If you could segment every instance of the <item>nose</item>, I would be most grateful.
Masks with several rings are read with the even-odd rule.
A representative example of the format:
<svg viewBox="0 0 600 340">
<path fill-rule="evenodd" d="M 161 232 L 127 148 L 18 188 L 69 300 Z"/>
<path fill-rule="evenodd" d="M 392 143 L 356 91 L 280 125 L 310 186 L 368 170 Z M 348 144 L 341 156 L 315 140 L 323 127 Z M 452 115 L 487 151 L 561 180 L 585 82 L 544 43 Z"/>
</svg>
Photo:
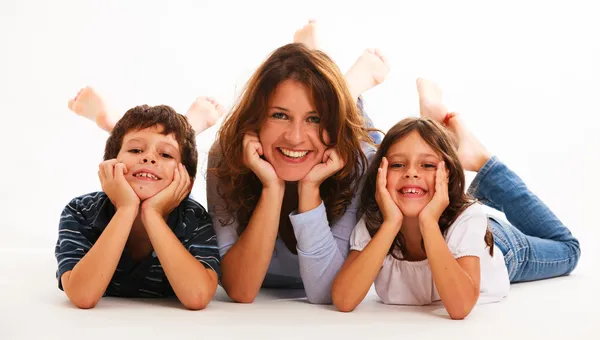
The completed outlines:
<svg viewBox="0 0 600 340">
<path fill-rule="evenodd" d="M 147 164 L 147 163 L 156 164 L 156 157 L 153 152 L 148 152 L 140 159 L 140 163 Z"/>
<path fill-rule="evenodd" d="M 419 178 L 420 176 L 418 169 L 414 166 L 411 165 L 406 168 L 406 171 L 404 175 L 405 178 Z"/>
<path fill-rule="evenodd" d="M 284 135 L 285 139 L 291 143 L 292 144 L 299 144 L 303 141 L 305 137 L 305 133 L 303 123 L 302 121 L 297 121 L 291 123 L 286 130 L 285 134 Z"/>
</svg>

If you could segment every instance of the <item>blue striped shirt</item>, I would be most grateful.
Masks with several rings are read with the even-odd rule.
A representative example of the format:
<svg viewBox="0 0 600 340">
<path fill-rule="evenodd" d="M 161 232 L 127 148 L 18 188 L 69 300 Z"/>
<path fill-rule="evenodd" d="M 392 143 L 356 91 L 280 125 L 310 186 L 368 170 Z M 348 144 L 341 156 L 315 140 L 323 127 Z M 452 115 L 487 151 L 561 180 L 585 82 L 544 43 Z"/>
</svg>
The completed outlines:
<svg viewBox="0 0 600 340">
<path fill-rule="evenodd" d="M 108 197 L 104 192 L 96 192 L 75 198 L 63 210 L 59 224 L 58 240 L 56 244 L 55 251 L 58 267 L 56 275 L 59 289 L 63 290 L 61 278 L 64 273 L 73 269 L 76 265 L 94 245 L 116 212 L 115 208 Z M 215 271 L 219 277 L 221 272 L 220 257 L 215 233 L 212 227 L 211 217 L 202 206 L 191 198 L 187 198 L 167 217 L 167 224 L 186 249 L 204 266 Z M 126 246 L 104 295 L 122 297 L 160 297 L 173 296 L 174 293 L 155 252 L 138 261 L 133 260 Z"/>
</svg>

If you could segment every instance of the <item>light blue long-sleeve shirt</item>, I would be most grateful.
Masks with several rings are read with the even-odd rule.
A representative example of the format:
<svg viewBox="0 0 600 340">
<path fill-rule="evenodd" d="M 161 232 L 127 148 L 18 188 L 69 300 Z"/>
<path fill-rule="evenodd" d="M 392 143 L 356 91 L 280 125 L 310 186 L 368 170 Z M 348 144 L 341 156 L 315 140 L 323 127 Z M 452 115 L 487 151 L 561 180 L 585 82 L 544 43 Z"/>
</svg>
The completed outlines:
<svg viewBox="0 0 600 340">
<path fill-rule="evenodd" d="M 344 214 L 333 225 L 328 221 L 325 207 L 323 202 L 315 209 L 302 213 L 292 212 L 289 216 L 297 242 L 297 255 L 291 253 L 281 238 L 277 238 L 272 257 L 262 286 L 270 288 L 304 288 L 309 302 L 327 304 L 332 303 L 331 292 L 331 285 L 349 252 L 349 244 L 350 236 L 358 220 L 357 216 L 364 177 L 364 175 L 351 202 Z M 209 171 L 207 178 L 207 199 L 208 211 L 212 218 L 221 257 L 232 247 L 239 237 L 237 233 L 238 221 L 223 226 L 224 221 L 230 221 L 231 215 L 223 208 L 225 204 L 217 190 L 217 178 Z M 220 153 L 214 145 L 208 160 L 208 169 L 216 167 L 220 157 Z M 362 148 L 370 164 L 376 151 L 374 147 L 365 143 Z"/>
</svg>

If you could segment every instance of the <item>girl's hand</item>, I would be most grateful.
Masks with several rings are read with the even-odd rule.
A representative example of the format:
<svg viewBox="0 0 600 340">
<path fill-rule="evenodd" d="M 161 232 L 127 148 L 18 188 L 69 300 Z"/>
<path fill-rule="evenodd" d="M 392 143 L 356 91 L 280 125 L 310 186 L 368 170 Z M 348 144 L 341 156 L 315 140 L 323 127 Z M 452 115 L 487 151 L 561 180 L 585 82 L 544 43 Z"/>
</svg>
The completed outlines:
<svg viewBox="0 0 600 340">
<path fill-rule="evenodd" d="M 382 213 L 384 220 L 392 223 L 397 227 L 399 232 L 403 219 L 403 214 L 394 200 L 390 192 L 387 188 L 387 177 L 388 161 L 384 156 L 378 170 L 376 186 L 376 201 Z"/>
<path fill-rule="evenodd" d="M 423 210 L 419 213 L 419 220 L 422 221 L 426 220 L 438 222 L 442 214 L 449 204 L 448 187 L 448 177 L 444 162 L 442 160 L 437 166 L 435 184 L 435 193 L 432 199 Z"/>
</svg>

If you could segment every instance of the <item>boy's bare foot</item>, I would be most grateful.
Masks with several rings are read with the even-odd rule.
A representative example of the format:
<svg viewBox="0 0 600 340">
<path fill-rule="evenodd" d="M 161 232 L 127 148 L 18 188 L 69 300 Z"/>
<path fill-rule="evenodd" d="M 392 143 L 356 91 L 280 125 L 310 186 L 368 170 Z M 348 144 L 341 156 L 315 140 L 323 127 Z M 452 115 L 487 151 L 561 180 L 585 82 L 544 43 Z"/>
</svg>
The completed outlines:
<svg viewBox="0 0 600 340">
<path fill-rule="evenodd" d="M 212 97 L 198 97 L 192 104 L 185 115 L 195 131 L 196 135 L 209 128 L 215 124 L 225 113 L 227 110 Z"/>
<path fill-rule="evenodd" d="M 351 93 L 354 99 L 357 100 L 359 95 L 383 82 L 390 71 L 390 67 L 387 60 L 378 49 L 371 48 L 364 51 L 361 55 L 351 67 L 345 75 L 346 82 Z"/>
<path fill-rule="evenodd" d="M 118 119 L 116 119 L 114 115 L 109 114 L 103 99 L 99 96 L 93 88 L 89 87 L 86 87 L 81 89 L 75 97 L 68 102 L 68 108 L 72 111 L 79 115 L 87 118 L 93 121 L 101 128 L 109 132 L 113 129 Z"/>
<path fill-rule="evenodd" d="M 465 170 L 477 172 L 492 156 L 489 152 L 473 134 L 468 129 L 462 121 L 459 115 L 454 114 L 454 117 L 450 118 L 448 122 L 448 127 L 456 136 L 458 143 L 458 156 L 462 165 Z"/>
<path fill-rule="evenodd" d="M 317 33 L 318 31 L 318 26 L 315 20 L 310 20 L 307 24 L 300 29 L 295 32 L 293 38 L 293 43 L 299 43 L 303 44 L 310 49 L 313 50 L 320 48 L 319 41 L 319 37 Z"/>
<path fill-rule="evenodd" d="M 446 107 L 443 105 L 442 98 L 442 89 L 436 84 L 428 80 L 419 77 L 416 81 L 417 88 L 419 96 L 420 110 L 420 116 L 430 118 L 440 123 L 442 123 L 448 111 Z"/>
</svg>

